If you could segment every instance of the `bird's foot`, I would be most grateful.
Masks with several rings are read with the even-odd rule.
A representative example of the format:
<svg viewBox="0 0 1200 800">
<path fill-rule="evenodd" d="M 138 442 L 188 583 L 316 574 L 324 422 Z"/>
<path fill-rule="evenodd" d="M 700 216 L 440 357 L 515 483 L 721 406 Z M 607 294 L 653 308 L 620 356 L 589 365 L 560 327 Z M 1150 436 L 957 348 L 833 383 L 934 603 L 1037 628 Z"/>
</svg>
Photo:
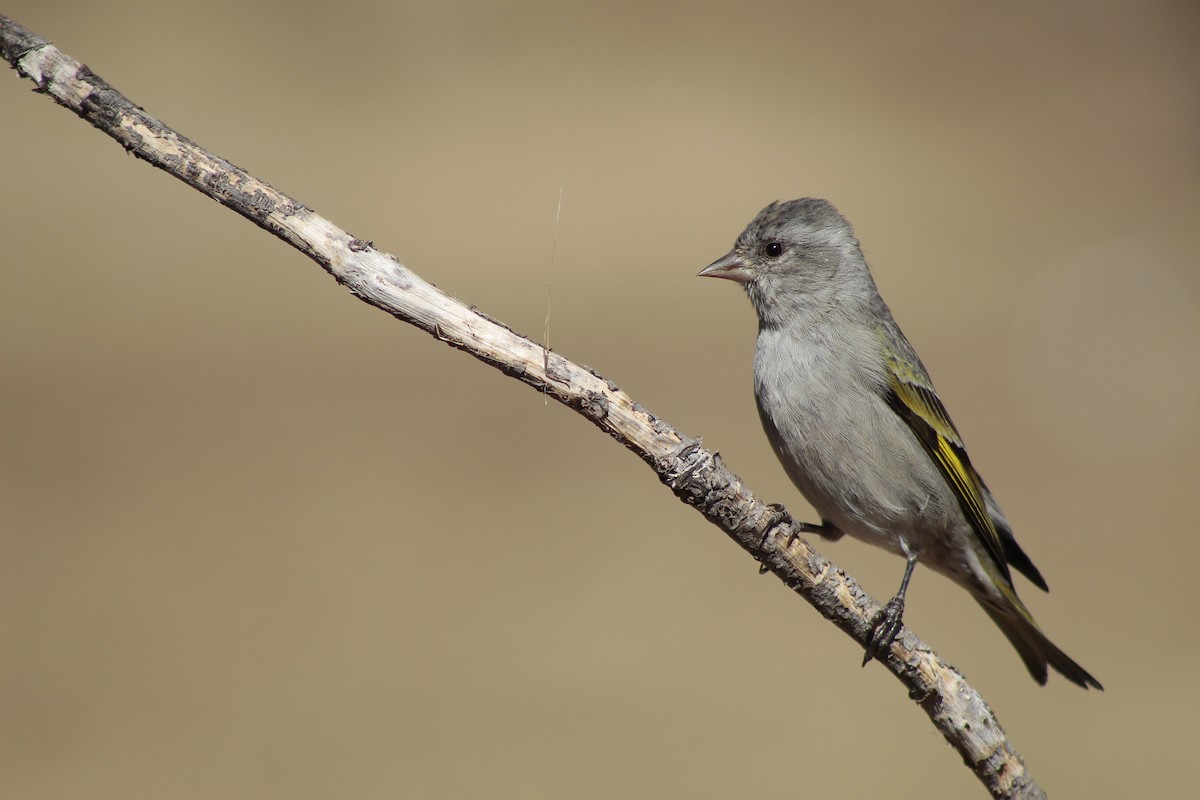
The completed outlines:
<svg viewBox="0 0 1200 800">
<path fill-rule="evenodd" d="M 903 627 L 903 614 L 905 605 L 903 597 L 898 596 L 890 600 L 876 616 L 872 624 L 872 632 L 866 648 L 862 664 L 864 668 L 872 659 L 884 659 Z"/>
<path fill-rule="evenodd" d="M 779 503 L 771 503 L 766 506 L 771 512 L 771 519 L 761 540 L 759 546 L 760 553 L 765 551 L 767 542 L 773 534 L 776 527 L 782 522 L 789 517 L 784 506 Z M 760 563 L 759 574 L 765 574 L 770 569 L 764 564 Z M 794 540 L 796 534 L 794 533 L 789 537 L 788 546 L 790 547 Z"/>
</svg>

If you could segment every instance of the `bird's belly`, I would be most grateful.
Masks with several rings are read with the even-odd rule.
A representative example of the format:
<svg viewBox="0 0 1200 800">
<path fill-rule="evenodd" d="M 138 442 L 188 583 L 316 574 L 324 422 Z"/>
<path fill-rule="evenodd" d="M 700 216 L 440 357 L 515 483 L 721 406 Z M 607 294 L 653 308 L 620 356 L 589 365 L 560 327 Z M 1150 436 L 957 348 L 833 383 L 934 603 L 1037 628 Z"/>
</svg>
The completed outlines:
<svg viewBox="0 0 1200 800">
<path fill-rule="evenodd" d="M 958 535 L 966 521 L 946 481 L 910 431 L 877 395 L 843 393 L 821 397 L 810 392 L 790 394 L 786 404 L 760 386 L 758 393 L 760 416 L 772 447 L 791 480 L 822 517 L 848 535 L 902 555 L 907 547 L 925 554 L 943 547 L 947 539 Z"/>
</svg>

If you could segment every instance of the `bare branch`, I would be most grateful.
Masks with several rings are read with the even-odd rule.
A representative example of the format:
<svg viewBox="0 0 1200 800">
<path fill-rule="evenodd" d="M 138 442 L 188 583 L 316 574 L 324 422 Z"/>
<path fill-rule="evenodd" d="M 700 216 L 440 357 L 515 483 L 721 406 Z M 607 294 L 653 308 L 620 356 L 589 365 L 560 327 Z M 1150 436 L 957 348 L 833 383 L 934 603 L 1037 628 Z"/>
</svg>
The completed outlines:
<svg viewBox="0 0 1200 800">
<path fill-rule="evenodd" d="M 594 371 L 548 351 L 499 322 L 446 295 L 370 243 L 354 237 L 281 192 L 191 142 L 140 109 L 88 69 L 41 38 L 0 15 L 0 50 L 7 61 L 40 90 L 119 142 L 129 152 L 176 177 L 267 230 L 314 260 L 354 295 L 574 409 L 641 458 L 680 499 L 697 510 L 861 646 L 869 640 L 872 619 L 881 607 L 852 579 L 797 537 L 801 527 L 785 514 L 758 501 L 718 457 L 647 410 Z M 994 797 L 1044 798 L 986 703 L 951 666 L 906 628 L 884 662 Z"/>
</svg>

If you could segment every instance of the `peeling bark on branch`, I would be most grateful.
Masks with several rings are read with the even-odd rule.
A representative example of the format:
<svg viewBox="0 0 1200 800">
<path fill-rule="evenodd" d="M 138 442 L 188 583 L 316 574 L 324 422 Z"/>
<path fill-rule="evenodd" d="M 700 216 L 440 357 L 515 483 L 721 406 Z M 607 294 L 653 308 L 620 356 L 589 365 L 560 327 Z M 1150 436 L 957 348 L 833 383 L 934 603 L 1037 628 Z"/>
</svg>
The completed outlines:
<svg viewBox="0 0 1200 800">
<path fill-rule="evenodd" d="M 593 370 L 574 363 L 517 334 L 503 324 L 446 295 L 370 243 L 354 237 L 281 192 L 191 142 L 146 113 L 82 65 L 42 39 L 0 15 L 0 53 L 23 76 L 33 81 L 38 89 L 119 142 L 127 151 L 176 177 L 292 245 L 318 263 L 354 295 L 574 409 L 642 459 L 681 500 L 697 510 L 861 646 L 869 640 L 870 622 L 880 607 L 855 582 L 796 536 L 800 528 L 788 515 L 758 501 L 718 457 L 644 408 Z M 908 630 L 904 630 L 884 662 L 994 797 L 1044 798 L 984 700 L 953 669 Z"/>
</svg>

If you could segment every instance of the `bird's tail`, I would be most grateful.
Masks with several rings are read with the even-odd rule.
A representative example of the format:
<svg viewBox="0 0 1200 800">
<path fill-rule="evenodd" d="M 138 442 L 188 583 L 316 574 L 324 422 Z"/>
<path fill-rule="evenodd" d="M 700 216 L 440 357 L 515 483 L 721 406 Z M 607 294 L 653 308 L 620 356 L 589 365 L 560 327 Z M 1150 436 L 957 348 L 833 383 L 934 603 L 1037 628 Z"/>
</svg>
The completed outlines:
<svg viewBox="0 0 1200 800">
<path fill-rule="evenodd" d="M 1009 607 L 1005 608 L 991 600 L 977 597 L 979 603 L 1016 649 L 1033 678 L 1043 686 L 1047 681 L 1048 665 L 1081 687 L 1102 690 L 1102 686 L 1094 677 L 1051 642 L 1039 628 L 1026 608 L 1010 587 L 1003 587 L 1009 591 L 1003 591 Z"/>
</svg>

